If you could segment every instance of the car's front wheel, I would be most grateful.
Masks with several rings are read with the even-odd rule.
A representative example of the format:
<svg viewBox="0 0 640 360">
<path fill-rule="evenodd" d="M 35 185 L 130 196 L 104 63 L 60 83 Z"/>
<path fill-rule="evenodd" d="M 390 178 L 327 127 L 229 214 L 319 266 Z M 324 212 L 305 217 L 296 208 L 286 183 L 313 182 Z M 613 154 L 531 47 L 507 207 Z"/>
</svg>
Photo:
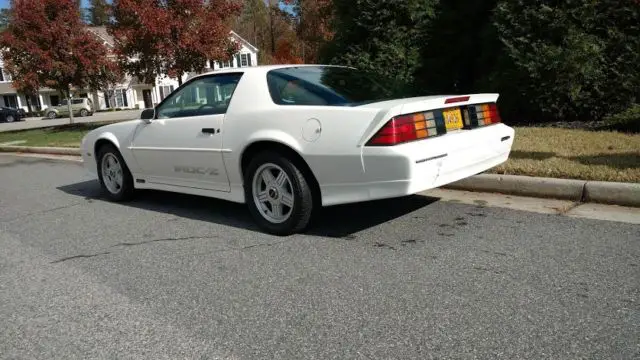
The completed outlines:
<svg viewBox="0 0 640 360">
<path fill-rule="evenodd" d="M 286 157 L 280 154 L 272 152 L 264 152 L 256 156 L 250 163 L 244 173 L 244 185 L 246 202 L 253 217 L 261 228 L 272 234 L 282 236 L 294 234 L 306 228 L 310 221 L 314 206 L 311 188 L 307 180 L 296 164 Z"/>
<path fill-rule="evenodd" d="M 51 111 L 47 113 L 47 118 L 52 119 L 56 118 L 56 113 L 53 111 Z"/>
<path fill-rule="evenodd" d="M 131 199 L 134 191 L 133 178 L 123 158 L 117 148 L 111 144 L 107 144 L 100 147 L 97 153 L 98 178 L 102 188 L 110 200 L 117 201 L 125 201 Z"/>
</svg>

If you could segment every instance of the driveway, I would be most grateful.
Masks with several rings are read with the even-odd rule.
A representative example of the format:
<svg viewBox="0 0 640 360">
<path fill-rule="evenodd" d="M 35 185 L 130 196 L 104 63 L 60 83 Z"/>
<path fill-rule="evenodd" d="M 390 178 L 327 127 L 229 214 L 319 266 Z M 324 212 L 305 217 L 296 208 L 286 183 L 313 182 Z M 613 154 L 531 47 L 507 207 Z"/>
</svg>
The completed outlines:
<svg viewBox="0 0 640 360">
<path fill-rule="evenodd" d="M 326 209 L 309 233 L 281 238 L 259 233 L 242 205 L 198 197 L 147 191 L 130 203 L 116 204 L 103 200 L 97 184 L 77 163 L 0 155 L 0 353 L 2 358 L 81 359 L 107 358 L 192 359 L 381 359 L 481 358 L 502 359 L 564 358 L 629 359 L 640 357 L 640 225 L 572 217 L 550 212 L 556 203 L 531 200 L 531 212 L 493 206 L 486 201 L 419 196 Z M 505 197 L 505 203 L 516 202 L 525 208 L 525 201 Z"/>
<path fill-rule="evenodd" d="M 68 118 L 45 119 L 41 118 L 28 118 L 24 121 L 9 123 L 0 123 L 0 132 L 16 130 L 33 129 L 65 124 L 69 123 L 70 119 Z M 91 116 L 83 117 L 74 116 L 73 120 L 75 123 L 88 122 L 94 122 L 120 120 L 130 120 L 138 118 L 140 115 L 142 110 L 121 110 L 123 111 L 103 112 L 95 113 Z"/>
</svg>

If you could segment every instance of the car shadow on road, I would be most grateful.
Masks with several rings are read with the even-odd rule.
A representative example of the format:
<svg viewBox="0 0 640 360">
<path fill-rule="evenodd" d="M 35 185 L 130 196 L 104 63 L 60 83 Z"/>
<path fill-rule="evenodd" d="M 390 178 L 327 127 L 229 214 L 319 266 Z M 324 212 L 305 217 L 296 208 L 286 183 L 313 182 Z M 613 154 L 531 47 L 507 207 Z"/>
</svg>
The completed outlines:
<svg viewBox="0 0 640 360">
<path fill-rule="evenodd" d="M 310 235 L 337 238 L 346 238 L 358 232 L 382 224 L 411 213 L 440 200 L 432 197 L 415 195 L 400 198 L 374 201 L 355 204 L 334 206 L 321 209 L 306 233 Z M 134 200 L 118 204 L 139 209 L 158 212 L 195 220 L 205 221 L 260 232 L 250 215 L 245 205 L 211 198 L 168 192 L 149 190 L 139 191 Z M 57 189 L 69 194 L 93 200 L 108 201 L 103 195 L 97 180 L 92 180 L 58 187 Z"/>
</svg>

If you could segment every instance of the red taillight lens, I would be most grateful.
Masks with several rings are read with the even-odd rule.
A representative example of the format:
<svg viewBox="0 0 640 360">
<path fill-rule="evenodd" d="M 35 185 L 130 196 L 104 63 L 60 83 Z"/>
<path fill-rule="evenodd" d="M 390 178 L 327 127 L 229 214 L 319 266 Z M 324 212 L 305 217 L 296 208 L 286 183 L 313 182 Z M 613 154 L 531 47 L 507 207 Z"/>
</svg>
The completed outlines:
<svg viewBox="0 0 640 360">
<path fill-rule="evenodd" d="M 385 124 L 367 144 L 368 145 L 386 146 L 399 144 L 416 140 L 427 138 L 427 137 L 437 135 L 437 130 L 433 112 L 425 112 L 394 117 Z"/>
<path fill-rule="evenodd" d="M 478 126 L 484 126 L 501 122 L 501 118 L 499 112 L 495 103 L 489 103 L 491 104 L 476 105 L 475 108 L 476 108 L 477 122 Z"/>
</svg>

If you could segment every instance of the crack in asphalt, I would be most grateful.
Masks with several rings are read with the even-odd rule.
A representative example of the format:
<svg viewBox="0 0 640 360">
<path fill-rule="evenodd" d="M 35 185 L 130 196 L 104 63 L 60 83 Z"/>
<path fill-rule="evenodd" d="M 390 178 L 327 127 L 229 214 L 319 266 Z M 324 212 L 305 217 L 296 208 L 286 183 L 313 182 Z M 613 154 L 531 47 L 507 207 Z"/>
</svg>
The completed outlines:
<svg viewBox="0 0 640 360">
<path fill-rule="evenodd" d="M 110 252 L 104 252 L 100 253 L 84 255 L 82 254 L 68 257 L 53 261 L 50 263 L 52 264 L 64 262 L 75 259 L 82 258 L 89 258 L 110 254 Z"/>
<path fill-rule="evenodd" d="M 162 238 L 142 241 L 140 242 L 125 242 L 116 244 L 111 246 L 111 248 L 120 246 L 127 247 L 138 246 L 156 242 L 173 241 L 201 240 L 219 238 L 216 236 L 189 236 L 187 237 L 176 237 Z"/>
<path fill-rule="evenodd" d="M 152 243 L 168 241 L 177 241 L 200 240 L 220 238 L 217 236 L 190 236 L 188 237 L 178 237 L 154 239 L 138 242 L 124 242 L 110 246 L 109 248 L 120 247 L 127 247 L 138 246 Z M 250 245 L 242 247 L 228 247 L 210 253 L 216 253 L 235 250 L 240 251 L 260 247 L 269 247 L 281 244 L 292 240 L 290 239 L 284 240 L 272 243 L 262 243 Z M 51 262 L 51 264 L 65 262 L 71 260 L 85 258 L 91 258 L 103 255 L 107 255 L 113 253 L 110 251 L 103 252 L 92 254 L 83 254 L 71 256 L 56 260 Z"/>
</svg>

